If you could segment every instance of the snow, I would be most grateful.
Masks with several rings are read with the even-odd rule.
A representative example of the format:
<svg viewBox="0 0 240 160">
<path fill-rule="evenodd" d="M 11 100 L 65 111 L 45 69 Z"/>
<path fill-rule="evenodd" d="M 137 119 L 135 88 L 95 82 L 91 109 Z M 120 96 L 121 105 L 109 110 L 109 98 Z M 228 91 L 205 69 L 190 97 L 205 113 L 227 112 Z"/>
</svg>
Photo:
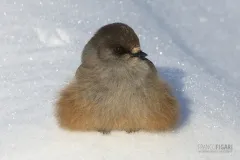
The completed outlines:
<svg viewBox="0 0 240 160">
<path fill-rule="evenodd" d="M 236 160 L 240 158 L 240 74 L 239 70 L 240 50 L 240 9 L 239 11 L 240 1 L 236 0 L 229 1 L 225 0 L 174 0 L 170 1 L 162 0 L 107 0 L 103 1 L 55 0 L 42 0 L 38 1 L 24 0 L 0 0 L 0 126 L 0 160 L 17 160 L 90 159 L 166 159 L 170 160 L 178 159 L 182 160 L 189 159 L 229 159 Z M 57 126 L 53 114 L 53 107 L 57 93 L 72 77 L 80 63 L 81 51 L 84 45 L 96 30 L 103 24 L 120 21 L 128 24 L 134 28 L 140 38 L 142 47 L 156 66 L 161 76 L 171 84 L 180 102 L 183 117 L 179 127 L 174 132 L 166 133 L 146 133 L 142 132 L 131 134 L 123 132 L 112 132 L 109 136 L 94 132 L 86 133 L 64 131 Z M 198 151 L 199 144 L 230 144 L 234 147 L 231 153 L 202 153 Z"/>
</svg>

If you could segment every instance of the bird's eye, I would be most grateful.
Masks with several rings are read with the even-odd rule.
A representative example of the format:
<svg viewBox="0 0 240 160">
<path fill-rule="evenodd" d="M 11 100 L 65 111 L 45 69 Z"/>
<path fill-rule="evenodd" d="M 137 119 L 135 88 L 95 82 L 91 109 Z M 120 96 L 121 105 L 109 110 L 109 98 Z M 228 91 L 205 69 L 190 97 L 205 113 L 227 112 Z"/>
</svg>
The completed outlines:
<svg viewBox="0 0 240 160">
<path fill-rule="evenodd" d="M 124 54 L 126 51 L 123 47 L 119 46 L 118 47 L 114 47 L 116 48 L 114 49 L 116 53 L 120 54 Z"/>
</svg>

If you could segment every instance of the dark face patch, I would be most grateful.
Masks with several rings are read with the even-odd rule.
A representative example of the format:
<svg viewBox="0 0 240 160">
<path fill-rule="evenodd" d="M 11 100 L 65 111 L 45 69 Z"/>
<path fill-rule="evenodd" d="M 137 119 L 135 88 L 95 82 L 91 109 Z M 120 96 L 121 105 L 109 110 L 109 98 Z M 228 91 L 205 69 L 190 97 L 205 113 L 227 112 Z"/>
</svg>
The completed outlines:
<svg viewBox="0 0 240 160">
<path fill-rule="evenodd" d="M 125 49 L 125 48 L 119 45 L 119 46 L 114 47 L 113 50 L 113 51 L 115 54 L 120 56 L 121 55 L 128 53 L 129 51 Z"/>
</svg>

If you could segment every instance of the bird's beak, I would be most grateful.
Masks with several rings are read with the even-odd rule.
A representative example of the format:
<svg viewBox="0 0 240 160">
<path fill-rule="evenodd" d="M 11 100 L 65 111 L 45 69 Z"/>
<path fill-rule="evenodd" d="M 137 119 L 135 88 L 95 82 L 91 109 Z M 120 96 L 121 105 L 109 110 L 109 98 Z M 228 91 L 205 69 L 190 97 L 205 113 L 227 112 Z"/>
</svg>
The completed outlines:
<svg viewBox="0 0 240 160">
<path fill-rule="evenodd" d="M 143 59 L 147 56 L 148 56 L 145 52 L 141 51 L 137 53 L 140 58 Z"/>
<path fill-rule="evenodd" d="M 132 56 L 134 57 L 138 57 L 142 59 L 143 59 L 148 55 L 139 48 L 141 47 L 135 47 L 137 48 L 133 48 L 132 51 Z"/>
</svg>

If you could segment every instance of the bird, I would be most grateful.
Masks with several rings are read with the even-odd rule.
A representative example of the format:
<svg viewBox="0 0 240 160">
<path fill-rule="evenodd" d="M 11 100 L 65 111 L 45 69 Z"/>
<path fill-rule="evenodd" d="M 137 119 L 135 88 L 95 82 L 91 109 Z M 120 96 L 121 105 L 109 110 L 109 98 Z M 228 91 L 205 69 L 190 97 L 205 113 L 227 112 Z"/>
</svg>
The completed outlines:
<svg viewBox="0 0 240 160">
<path fill-rule="evenodd" d="M 57 98 L 55 108 L 55 117 L 60 128 L 71 131 L 77 131 L 88 132 L 93 131 L 108 134 L 114 131 L 123 131 L 130 133 L 141 131 L 148 132 L 156 132 L 171 131 L 176 127 L 179 120 L 179 104 L 176 98 L 173 94 L 170 85 L 159 76 L 156 68 L 152 62 L 147 58 L 148 54 L 144 52 L 141 47 L 139 38 L 133 28 L 127 24 L 120 22 L 105 24 L 96 31 L 83 48 L 81 56 L 81 63 L 76 69 L 75 74 L 68 84 L 61 89 Z"/>
</svg>

